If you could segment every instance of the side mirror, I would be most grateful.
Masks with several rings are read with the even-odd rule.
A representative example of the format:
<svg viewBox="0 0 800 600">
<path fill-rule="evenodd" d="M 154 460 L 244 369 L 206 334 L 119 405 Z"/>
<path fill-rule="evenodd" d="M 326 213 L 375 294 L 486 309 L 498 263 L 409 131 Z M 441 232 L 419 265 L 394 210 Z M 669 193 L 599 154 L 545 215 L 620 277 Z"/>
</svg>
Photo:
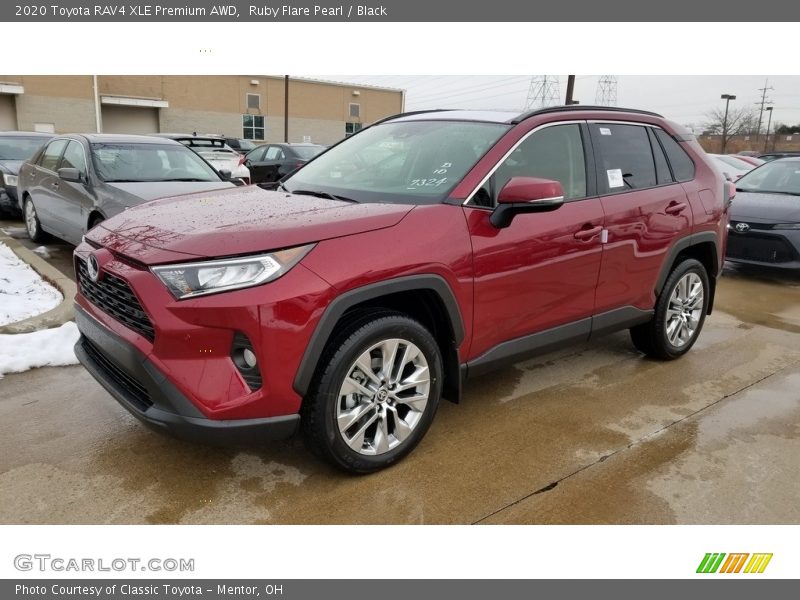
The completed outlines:
<svg viewBox="0 0 800 600">
<path fill-rule="evenodd" d="M 222 179 L 227 181 L 231 179 L 232 175 L 232 174 L 231 170 L 227 169 L 221 169 L 220 168 L 219 173 L 222 178 Z"/>
<path fill-rule="evenodd" d="M 513 177 L 500 191 L 497 201 L 498 205 L 490 217 L 491 224 L 497 228 L 509 227 L 515 215 L 523 213 L 546 212 L 558 209 L 564 202 L 564 195 L 563 188 L 560 182 L 546 179 L 529 177 Z"/>
<path fill-rule="evenodd" d="M 85 178 L 79 170 L 75 168 L 68 168 L 64 167 L 57 170 L 58 175 L 61 180 L 73 183 L 85 183 Z"/>
</svg>

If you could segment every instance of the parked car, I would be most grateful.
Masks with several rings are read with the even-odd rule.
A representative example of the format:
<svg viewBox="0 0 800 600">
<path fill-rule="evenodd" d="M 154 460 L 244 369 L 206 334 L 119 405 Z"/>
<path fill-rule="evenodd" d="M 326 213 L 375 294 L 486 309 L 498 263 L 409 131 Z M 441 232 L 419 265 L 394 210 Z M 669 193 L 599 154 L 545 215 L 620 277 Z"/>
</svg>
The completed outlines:
<svg viewBox="0 0 800 600">
<path fill-rule="evenodd" d="M 800 152 L 794 151 L 788 151 L 774 152 L 761 154 L 757 157 L 767 162 L 781 158 L 792 157 L 800 156 Z"/>
<path fill-rule="evenodd" d="M 257 147 L 258 145 L 251 140 L 240 138 L 229 137 L 223 136 L 219 136 L 225 144 L 240 154 L 243 155 Z"/>
<path fill-rule="evenodd" d="M 36 242 L 44 241 L 49 233 L 76 246 L 87 230 L 131 207 L 155 198 L 232 187 L 232 183 L 223 180 L 211 166 L 196 154 L 177 142 L 145 136 L 102 134 L 71 134 L 55 137 L 21 168 L 19 178 L 19 199 L 29 237 Z"/>
<path fill-rule="evenodd" d="M 770 161 L 738 180 L 736 200 L 731 210 L 730 233 L 726 258 L 735 263 L 800 270 L 800 156 Z"/>
<path fill-rule="evenodd" d="M 712 307 L 726 242 L 727 210 L 733 192 L 687 130 L 653 113 L 604 107 L 568 106 L 518 113 L 459 111 L 413 113 L 386 119 L 349 137 L 286 178 L 274 192 L 258 186 L 179 197 L 133 208 L 91 230 L 75 253 L 79 287 L 75 316 L 82 335 L 74 350 L 85 367 L 133 415 L 160 430 L 195 439 L 236 440 L 287 437 L 300 428 L 311 449 L 341 469 L 364 474 L 390 465 L 408 454 L 423 438 L 443 397 L 457 402 L 468 379 L 560 346 L 629 328 L 635 347 L 658 359 L 676 359 L 692 348 Z M 127 303 L 115 303 L 113 293 L 126 297 Z"/>
<path fill-rule="evenodd" d="M 19 169 L 23 163 L 36 153 L 46 141 L 52 138 L 51 134 L 31 132 L 8 131 L 10 132 L 0 132 L 0 217 L 17 217 L 21 216 L 17 191 Z"/>
<path fill-rule="evenodd" d="M 759 166 L 767 162 L 755 156 L 737 154 L 735 155 L 729 155 L 731 156 L 745 162 L 753 167 Z"/>
<path fill-rule="evenodd" d="M 239 179 L 246 184 L 251 183 L 249 170 L 244 164 L 244 157 L 227 145 L 222 138 L 215 136 L 199 136 L 192 134 L 153 134 L 157 137 L 162 137 L 174 140 L 186 146 L 201 156 L 215 168 L 219 171 L 224 179 Z"/>
<path fill-rule="evenodd" d="M 728 180 L 735 182 L 743 175 L 752 170 L 753 166 L 748 163 L 730 155 L 709 154 L 713 162 Z"/>
<path fill-rule="evenodd" d="M 311 144 L 264 144 L 249 152 L 245 157 L 245 165 L 250 169 L 252 183 L 266 183 L 279 181 L 283 177 L 306 164 L 310 160 L 325 150 L 326 146 Z"/>
</svg>

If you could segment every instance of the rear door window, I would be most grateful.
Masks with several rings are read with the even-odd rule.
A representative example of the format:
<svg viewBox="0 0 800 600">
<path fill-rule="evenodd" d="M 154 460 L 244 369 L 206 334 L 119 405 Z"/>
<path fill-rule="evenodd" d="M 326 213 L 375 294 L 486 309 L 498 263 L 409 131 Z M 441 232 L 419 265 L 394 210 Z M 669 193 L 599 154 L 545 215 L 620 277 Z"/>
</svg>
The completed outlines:
<svg viewBox="0 0 800 600">
<path fill-rule="evenodd" d="M 659 185 L 674 183 L 666 157 L 662 148 L 656 137 L 656 135 L 652 128 L 648 128 L 647 127 L 655 162 L 657 181 Z"/>
<path fill-rule="evenodd" d="M 657 180 L 655 162 L 646 127 L 638 125 L 603 123 L 590 124 L 597 163 L 598 173 L 598 187 L 601 194 L 616 193 L 656 186 Z"/>
</svg>

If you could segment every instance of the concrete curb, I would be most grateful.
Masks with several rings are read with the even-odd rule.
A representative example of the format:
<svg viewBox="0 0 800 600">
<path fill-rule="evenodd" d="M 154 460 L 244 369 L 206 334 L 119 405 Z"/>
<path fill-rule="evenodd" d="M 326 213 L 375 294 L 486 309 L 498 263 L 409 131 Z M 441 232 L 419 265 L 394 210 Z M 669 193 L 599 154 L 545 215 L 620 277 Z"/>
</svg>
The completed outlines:
<svg viewBox="0 0 800 600">
<path fill-rule="evenodd" d="M 61 292 L 63 299 L 58 306 L 44 313 L 13 323 L 0 326 L 0 334 L 8 334 L 27 333 L 39 330 L 58 327 L 74 318 L 73 302 L 77 291 L 76 284 L 70 279 L 35 253 L 25 247 L 16 240 L 0 232 L 0 241 L 11 249 L 21 260 L 29 265 L 45 280 Z"/>
</svg>

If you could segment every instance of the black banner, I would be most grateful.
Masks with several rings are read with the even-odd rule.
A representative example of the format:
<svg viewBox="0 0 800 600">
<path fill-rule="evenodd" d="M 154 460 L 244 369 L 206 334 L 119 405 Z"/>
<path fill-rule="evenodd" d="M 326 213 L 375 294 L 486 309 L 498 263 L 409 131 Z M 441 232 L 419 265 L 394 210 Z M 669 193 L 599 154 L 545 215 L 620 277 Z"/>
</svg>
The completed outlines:
<svg viewBox="0 0 800 600">
<path fill-rule="evenodd" d="M 789 598 L 798 596 L 798 581 L 738 577 L 725 579 L 669 580 L 660 581 L 644 580 L 393 580 L 278 580 L 59 580 L 2 580 L 0 595 L 3 599 L 52 600 L 130 600 L 136 598 L 160 599 L 249 600 L 276 598 L 291 600 L 348 600 L 374 597 L 380 600 L 406 600 L 410 598 L 507 599 L 612 597 L 616 600 L 673 600 L 677 598 L 697 598 L 724 597 L 728 600 L 751 600 L 756 597 Z M 377 564 L 388 570 L 395 568 L 380 559 Z M 359 569 L 365 565 L 353 563 L 352 568 Z M 351 560 L 345 556 L 331 560 Z"/>
<path fill-rule="evenodd" d="M 522 22 L 632 22 L 636 21 L 673 22 L 771 22 L 800 21 L 800 3 L 781 0 L 761 0 L 757 5 L 745 0 L 710 1 L 674 0 L 667 2 L 643 2 L 639 0 L 621 0 L 556 2 L 508 0 L 438 0 L 434 2 L 419 0 L 361 0 L 354 2 L 331 0 L 228 0 L 218 3 L 207 1 L 169 0 L 151 4 L 128 1 L 89 2 L 82 0 L 38 0 L 31 2 L 15 2 L 0 2 L 0 21 L 51 22 L 83 21 L 88 22 L 215 22 Z M 602 39 L 602 29 L 598 29 L 598 39 Z M 535 40 L 535 30 L 530 34 Z"/>
</svg>

